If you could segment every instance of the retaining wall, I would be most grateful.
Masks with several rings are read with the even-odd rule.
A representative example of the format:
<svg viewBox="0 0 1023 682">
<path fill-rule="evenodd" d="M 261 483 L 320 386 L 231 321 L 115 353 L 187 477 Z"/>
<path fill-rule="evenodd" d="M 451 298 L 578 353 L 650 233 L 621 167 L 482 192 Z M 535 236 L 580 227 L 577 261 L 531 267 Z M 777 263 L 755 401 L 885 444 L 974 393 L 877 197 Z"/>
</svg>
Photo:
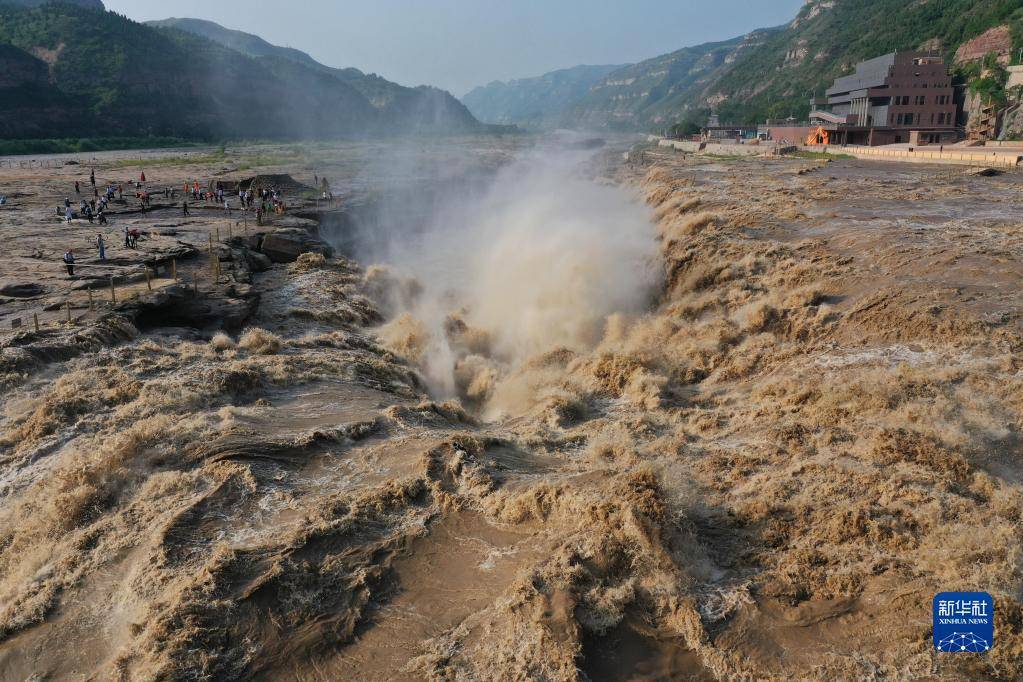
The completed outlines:
<svg viewBox="0 0 1023 682">
<path fill-rule="evenodd" d="M 857 158 L 916 163 L 980 166 L 1000 168 L 1018 168 L 1021 161 L 1021 154 L 1016 151 L 973 151 L 956 149 L 940 151 L 931 146 L 920 147 L 912 149 L 888 149 L 883 146 L 877 147 L 851 146 L 818 146 L 800 147 L 804 150 L 815 152 L 829 151 L 836 154 L 848 154 Z"/>
<path fill-rule="evenodd" d="M 660 147 L 666 147 L 690 153 L 698 153 L 711 155 L 734 156 L 752 156 L 775 155 L 776 147 L 772 144 L 751 145 L 747 144 L 722 144 L 710 142 L 698 142 L 679 140 L 661 139 L 658 143 Z"/>
</svg>

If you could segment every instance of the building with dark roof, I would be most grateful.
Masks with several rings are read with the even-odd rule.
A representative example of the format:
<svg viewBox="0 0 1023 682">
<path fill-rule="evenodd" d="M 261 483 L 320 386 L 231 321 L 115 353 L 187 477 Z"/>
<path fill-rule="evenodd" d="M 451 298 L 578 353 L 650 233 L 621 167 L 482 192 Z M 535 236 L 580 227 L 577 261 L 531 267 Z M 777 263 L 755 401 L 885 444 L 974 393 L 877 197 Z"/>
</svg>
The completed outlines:
<svg viewBox="0 0 1023 682">
<path fill-rule="evenodd" d="M 896 52 L 859 63 L 853 74 L 838 78 L 822 97 L 813 98 L 810 122 L 815 131 L 819 129 L 828 144 L 853 144 L 876 145 L 899 143 L 929 144 L 954 142 L 958 137 L 956 126 L 957 112 L 951 75 L 941 56 L 920 52 Z"/>
</svg>

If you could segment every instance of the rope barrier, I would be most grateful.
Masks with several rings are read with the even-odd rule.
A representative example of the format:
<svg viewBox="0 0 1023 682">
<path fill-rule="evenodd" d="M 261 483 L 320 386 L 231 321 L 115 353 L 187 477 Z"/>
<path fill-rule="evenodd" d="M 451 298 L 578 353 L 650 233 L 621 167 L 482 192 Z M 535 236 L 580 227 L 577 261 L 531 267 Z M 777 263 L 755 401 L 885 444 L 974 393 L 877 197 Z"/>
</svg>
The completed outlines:
<svg viewBox="0 0 1023 682">
<path fill-rule="evenodd" d="M 120 269 L 131 270 L 149 268 L 145 264 L 129 265 L 115 265 L 87 264 L 76 262 L 72 264 L 76 268 Z M 7 258 L 5 262 L 16 262 L 33 263 L 39 265 L 51 265 L 56 266 L 62 269 L 66 265 L 62 260 L 57 262 L 40 259 L 36 259 L 18 258 Z"/>
</svg>

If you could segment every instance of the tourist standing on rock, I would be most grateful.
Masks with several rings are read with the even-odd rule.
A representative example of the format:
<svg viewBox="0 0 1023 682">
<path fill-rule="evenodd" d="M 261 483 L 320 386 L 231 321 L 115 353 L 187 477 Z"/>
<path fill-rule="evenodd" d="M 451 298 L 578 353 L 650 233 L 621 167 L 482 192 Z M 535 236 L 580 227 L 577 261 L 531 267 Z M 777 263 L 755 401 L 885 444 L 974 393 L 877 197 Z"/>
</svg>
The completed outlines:
<svg viewBox="0 0 1023 682">
<path fill-rule="evenodd" d="M 123 229 L 124 235 L 124 244 L 126 248 L 131 248 L 129 229 L 129 225 L 125 224 Z"/>
<path fill-rule="evenodd" d="M 74 184 L 76 194 L 80 194 L 80 185 L 79 181 L 76 180 Z"/>
<path fill-rule="evenodd" d="M 117 189 L 118 195 L 118 199 L 123 199 L 123 184 L 119 184 Z"/>
<path fill-rule="evenodd" d="M 146 181 L 146 177 L 144 171 L 140 173 L 140 183 L 145 183 Z"/>
<path fill-rule="evenodd" d="M 73 214 L 72 210 L 69 206 L 65 208 L 65 218 L 68 225 L 72 225 Z"/>
<path fill-rule="evenodd" d="M 97 234 L 96 241 L 99 252 L 99 260 L 102 262 L 106 260 L 105 255 L 105 242 L 103 238 L 102 234 Z"/>
<path fill-rule="evenodd" d="M 92 186 L 96 187 L 96 181 L 94 169 L 90 169 L 90 179 Z"/>
<path fill-rule="evenodd" d="M 69 249 L 63 256 L 63 260 L 66 266 L 67 272 L 69 277 L 74 277 L 74 266 L 75 260 L 73 250 Z"/>
<path fill-rule="evenodd" d="M 106 215 L 103 207 L 101 207 L 98 213 L 98 220 L 100 225 L 106 225 L 107 223 Z"/>
<path fill-rule="evenodd" d="M 186 217 L 190 215 L 188 205 L 187 199 L 185 200 L 184 200 L 182 204 L 183 212 L 183 216 L 187 216 Z"/>
</svg>

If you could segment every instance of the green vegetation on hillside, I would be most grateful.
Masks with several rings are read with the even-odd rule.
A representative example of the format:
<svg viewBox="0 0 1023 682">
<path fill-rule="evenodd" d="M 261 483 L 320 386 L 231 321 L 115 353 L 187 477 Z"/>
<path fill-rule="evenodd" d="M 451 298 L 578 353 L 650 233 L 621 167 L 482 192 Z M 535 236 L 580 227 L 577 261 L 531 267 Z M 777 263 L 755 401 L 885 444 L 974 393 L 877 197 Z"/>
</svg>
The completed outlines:
<svg viewBox="0 0 1023 682">
<path fill-rule="evenodd" d="M 247 55 L 185 31 L 144 26 L 117 14 L 65 4 L 49 4 L 29 9 L 0 4 L 0 69 L 18 71 L 11 77 L 0 71 L 0 139 L 58 139 L 122 137 L 169 137 L 206 142 L 222 139 L 334 139 L 395 134 L 399 132 L 461 132 L 484 129 L 450 94 L 431 88 L 405 88 L 391 83 L 396 90 L 388 107 L 372 101 L 345 78 L 355 76 L 347 70 L 336 70 L 269 50 L 269 54 Z M 373 88 L 388 82 L 372 77 Z"/>
<path fill-rule="evenodd" d="M 213 22 L 186 18 L 147 22 L 150 26 L 181 31 L 200 37 L 254 58 L 265 58 L 279 62 L 297 64 L 314 72 L 334 78 L 357 91 L 378 111 L 381 125 L 392 131 L 413 132 L 463 131 L 476 129 L 480 126 L 464 105 L 446 91 L 425 86 L 415 88 L 405 87 L 374 74 L 366 74 L 355 68 L 338 69 L 321 64 L 305 52 L 292 48 L 273 45 L 258 36 L 226 28 Z"/>
<path fill-rule="evenodd" d="M 123 137 L 107 138 L 38 139 L 18 140 L 0 140 L 0 156 L 38 154 L 62 154 L 116 150 L 167 148 L 194 146 L 196 143 L 178 138 L 162 137 L 129 138 Z"/>
<path fill-rule="evenodd" d="M 691 117 L 694 109 L 702 109 L 690 102 L 692 93 L 700 92 L 707 83 L 712 82 L 737 54 L 759 41 L 768 31 L 762 31 L 749 38 L 741 37 L 730 40 L 689 47 L 614 71 L 595 85 L 577 103 L 570 114 L 573 124 L 584 127 L 634 130 L 644 128 L 663 129 Z"/>
<path fill-rule="evenodd" d="M 986 104 L 992 104 L 999 108 L 1005 107 L 1008 102 L 1008 95 L 1005 89 L 1009 76 L 1008 70 L 999 62 L 996 54 L 992 53 L 986 56 L 982 63 L 973 62 L 960 66 L 955 73 L 960 81 L 968 84 L 971 92 L 976 95 Z"/>
<path fill-rule="evenodd" d="M 899 50 L 912 50 L 937 44 L 950 64 L 957 47 L 994 27 L 1008 25 L 1016 49 L 1023 47 L 1023 0 L 809 0 L 794 21 L 783 27 L 756 31 L 742 38 L 690 47 L 612 72 L 580 99 L 572 111 L 573 122 L 581 127 L 610 128 L 691 133 L 714 110 L 722 123 L 761 123 L 768 119 L 806 118 L 812 93 L 822 93 L 837 77 L 850 73 L 857 62 Z M 962 77 L 986 97 L 998 97 L 1001 75 L 995 70 L 981 78 L 980 70 Z"/>
<path fill-rule="evenodd" d="M 1023 45 L 1023 0 L 838 0 L 829 8 L 817 2 L 806 5 L 793 25 L 769 37 L 761 46 L 742 55 L 716 83 L 708 94 L 719 93 L 728 98 L 716 108 L 722 120 L 752 123 L 791 115 L 803 119 L 809 111 L 809 99 L 812 92 L 822 92 L 839 76 L 848 73 L 857 62 L 894 51 L 916 49 L 936 39 L 949 63 L 959 45 L 996 26 L 1009 24 L 1016 47 Z M 786 59 L 794 49 L 805 50 L 805 56 L 798 60 Z"/>
</svg>

